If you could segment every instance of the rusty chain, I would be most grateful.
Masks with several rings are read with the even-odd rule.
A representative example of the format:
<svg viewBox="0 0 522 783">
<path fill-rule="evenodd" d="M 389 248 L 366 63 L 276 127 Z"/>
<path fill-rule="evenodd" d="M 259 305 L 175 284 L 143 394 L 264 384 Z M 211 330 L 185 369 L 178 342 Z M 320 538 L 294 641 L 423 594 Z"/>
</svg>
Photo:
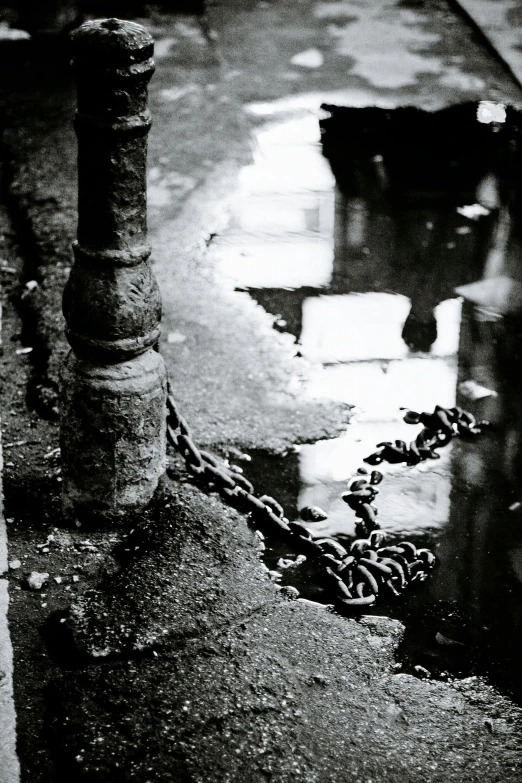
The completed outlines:
<svg viewBox="0 0 522 783">
<path fill-rule="evenodd" d="M 485 420 L 477 421 L 473 414 L 458 407 L 447 408 L 437 405 L 432 413 L 419 413 L 407 409 L 403 420 L 408 424 L 422 424 L 423 428 L 414 440 L 407 444 L 400 439 L 393 442 L 383 442 L 377 445 L 378 450 L 363 461 L 371 465 L 377 465 L 385 461 L 394 464 L 405 463 L 409 466 L 413 466 L 427 459 L 436 459 L 440 457 L 436 449 L 449 443 L 451 439 L 457 435 L 466 438 L 474 438 L 481 434 L 483 430 L 489 426 L 489 422 Z"/>
<path fill-rule="evenodd" d="M 249 516 L 260 538 L 274 535 L 288 542 L 299 552 L 297 561 L 279 559 L 279 565 L 283 568 L 309 561 L 319 568 L 321 581 L 331 595 L 335 608 L 342 610 L 357 610 L 374 604 L 381 592 L 398 598 L 409 585 L 426 580 L 436 563 L 436 557 L 429 549 L 416 547 L 412 542 L 402 541 L 392 546 L 385 546 L 385 533 L 381 531 L 377 518 L 378 510 L 374 503 L 383 474 L 376 469 L 370 472 L 363 466 L 356 471 L 360 476 L 351 482 L 349 491 L 341 497 L 356 514 L 356 532 L 360 537 L 352 543 L 349 551 L 334 538 L 315 538 L 304 522 L 325 520 L 327 516 L 319 507 L 306 507 L 300 510 L 301 521 L 289 521 L 278 501 L 267 495 L 258 495 L 239 467 L 228 464 L 195 444 L 190 427 L 178 409 L 169 385 L 167 404 L 167 437 L 170 444 L 184 459 L 186 468 L 197 485 L 209 491 L 216 491 L 226 503 Z M 432 414 L 406 410 L 404 420 L 410 424 L 423 424 L 423 429 L 409 445 L 399 440 L 378 444 L 378 451 L 366 458 L 365 462 L 372 465 L 384 463 L 415 465 L 423 460 L 440 458 L 436 448 L 448 444 L 454 436 L 476 437 L 489 423 L 485 421 L 477 422 L 472 414 L 457 407 L 448 409 L 437 406 Z M 298 589 L 288 586 L 281 589 L 296 597 L 300 594 Z"/>
</svg>

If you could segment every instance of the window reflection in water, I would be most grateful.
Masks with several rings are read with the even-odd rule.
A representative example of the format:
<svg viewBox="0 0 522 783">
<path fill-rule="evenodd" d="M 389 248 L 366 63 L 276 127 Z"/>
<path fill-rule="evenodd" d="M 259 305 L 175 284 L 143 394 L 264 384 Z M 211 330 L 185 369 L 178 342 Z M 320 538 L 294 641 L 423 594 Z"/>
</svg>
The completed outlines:
<svg viewBox="0 0 522 783">
<path fill-rule="evenodd" d="M 408 598 L 408 609 L 386 607 L 391 613 L 429 614 L 427 606 L 458 606 L 455 616 L 447 609 L 435 612 L 424 647 L 428 664 L 436 655 L 435 632 L 458 636 L 465 645 L 480 642 L 506 669 L 510 683 L 517 681 L 516 658 L 522 639 L 522 511 L 517 507 L 522 467 L 518 315 L 522 301 L 521 227 L 518 218 L 520 170 L 519 115 L 509 108 L 504 122 L 477 121 L 477 105 L 471 104 L 429 114 L 413 109 L 328 109 L 319 134 L 315 118 L 307 114 L 259 127 L 253 163 L 243 173 L 229 228 L 215 243 L 218 268 L 274 316 L 274 327 L 296 337 L 296 351 L 318 366 L 306 393 L 354 404 L 354 419 L 344 437 L 303 446 L 285 475 L 266 462 L 258 464 L 264 489 L 283 498 L 289 513 L 306 504 L 322 506 L 330 519 L 316 525 L 318 534 L 354 535 L 353 516 L 339 498 L 361 461 L 381 440 L 412 439 L 417 431 L 402 422 L 400 406 L 423 410 L 456 403 L 495 423 L 490 433 L 472 443 L 455 441 L 436 462 L 413 468 L 390 466 L 378 500 L 383 530 L 436 546 L 441 565 L 418 594 Z M 463 315 L 454 289 L 480 281 L 487 305 L 465 301 Z M 473 402 L 458 391 L 460 383 L 471 379 L 496 393 Z M 476 289 L 464 289 L 464 293 L 477 302 Z M 455 620 L 448 631 L 448 614 Z"/>
</svg>

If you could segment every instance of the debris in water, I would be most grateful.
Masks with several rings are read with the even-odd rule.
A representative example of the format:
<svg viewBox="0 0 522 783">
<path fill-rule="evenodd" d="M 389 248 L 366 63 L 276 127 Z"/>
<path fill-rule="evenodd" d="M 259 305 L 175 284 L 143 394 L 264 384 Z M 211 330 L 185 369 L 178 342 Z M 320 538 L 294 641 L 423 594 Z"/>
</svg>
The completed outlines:
<svg viewBox="0 0 522 783">
<path fill-rule="evenodd" d="M 308 506 L 302 508 L 299 513 L 301 518 L 305 521 L 310 521 L 314 522 L 323 521 L 327 519 L 327 514 L 320 508 L 316 506 Z"/>
<path fill-rule="evenodd" d="M 487 208 L 480 204 L 476 204 L 470 205 L 466 205 L 461 207 L 457 207 L 457 212 L 467 218 L 473 220 L 477 220 L 480 216 L 484 216 L 489 215 L 491 210 Z"/>
<path fill-rule="evenodd" d="M 299 554 L 295 559 L 285 558 L 280 558 L 277 563 L 278 568 L 284 569 L 295 568 L 303 564 L 307 559 L 305 555 Z"/>
<path fill-rule="evenodd" d="M 499 103 L 485 100 L 479 102 L 477 109 L 477 121 L 486 124 L 494 122 L 502 123 L 506 122 L 506 105 L 503 103 Z"/>
<path fill-rule="evenodd" d="M 479 384 L 472 380 L 462 382 L 459 386 L 459 390 L 466 398 L 474 401 L 488 397 L 497 397 L 498 393 L 495 391 Z"/>
<path fill-rule="evenodd" d="M 463 643 L 452 639 L 446 636 L 439 632 L 437 632 L 435 638 L 436 642 L 442 645 L 455 645 L 464 646 Z"/>
</svg>

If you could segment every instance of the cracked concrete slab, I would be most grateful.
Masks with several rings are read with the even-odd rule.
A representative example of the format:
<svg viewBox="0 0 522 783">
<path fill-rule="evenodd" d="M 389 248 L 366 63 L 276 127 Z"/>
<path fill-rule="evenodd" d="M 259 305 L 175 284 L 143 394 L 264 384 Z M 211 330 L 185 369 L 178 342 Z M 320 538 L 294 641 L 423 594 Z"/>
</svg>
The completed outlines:
<svg viewBox="0 0 522 783">
<path fill-rule="evenodd" d="M 53 732 L 59 744 L 62 773 L 77 781 L 151 781 L 207 783 L 247 780 L 283 783 L 368 780 L 383 781 L 515 781 L 520 779 L 519 711 L 476 677 L 453 684 L 426 681 L 394 672 L 395 651 L 402 635 L 400 623 L 376 616 L 360 623 L 281 598 L 240 623 L 172 649 L 160 650 L 151 659 L 110 661 L 65 674 L 55 686 Z"/>
<path fill-rule="evenodd" d="M 400 672 L 400 646 L 405 628 L 398 621 L 376 615 L 349 620 L 318 604 L 287 599 L 264 575 L 255 538 L 244 518 L 189 485 L 180 485 L 163 494 L 150 518 L 114 550 L 114 574 L 75 600 L 67 621 L 75 646 L 61 651 L 65 665 L 50 687 L 50 714 L 57 767 L 66 779 L 100 783 L 151 781 L 206 783 L 270 779 L 279 783 L 365 780 L 416 781 L 517 781 L 521 773 L 519 728 L 522 711 L 479 677 L 452 682 L 422 680 Z"/>
</svg>

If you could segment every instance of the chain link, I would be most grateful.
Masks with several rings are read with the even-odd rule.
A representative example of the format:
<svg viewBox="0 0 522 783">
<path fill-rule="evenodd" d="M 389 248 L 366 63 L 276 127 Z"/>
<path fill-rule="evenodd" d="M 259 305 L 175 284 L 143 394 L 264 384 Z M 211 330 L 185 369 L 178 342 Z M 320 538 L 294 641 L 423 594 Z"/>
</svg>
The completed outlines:
<svg viewBox="0 0 522 783">
<path fill-rule="evenodd" d="M 167 441 L 184 459 L 187 470 L 201 488 L 218 492 L 225 502 L 239 511 L 248 514 L 261 539 L 265 536 L 276 536 L 292 545 L 298 551 L 299 563 L 306 559 L 319 568 L 319 577 L 331 596 L 337 610 L 355 611 L 373 605 L 381 594 L 398 597 L 411 585 L 425 580 L 436 563 L 436 556 L 428 549 L 418 548 L 412 543 L 405 540 L 394 546 L 385 546 L 385 537 L 377 520 L 378 511 L 374 503 L 383 474 L 374 469 L 369 476 L 365 467 L 358 468 L 359 477 L 351 483 L 350 490 L 341 497 L 356 514 L 356 534 L 367 537 L 354 540 L 348 553 L 344 546 L 332 538 L 315 539 L 304 521 L 289 521 L 278 501 L 267 495 L 257 495 L 252 484 L 237 466 L 231 466 L 205 450 L 200 450 L 194 442 L 190 428 L 178 409 L 169 384 L 167 403 Z M 477 422 L 471 414 L 459 408 L 445 409 L 437 405 L 433 414 L 407 411 L 403 419 L 408 423 L 425 425 L 417 437 L 409 446 L 403 441 L 378 443 L 378 451 L 363 460 L 373 466 L 385 461 L 395 464 L 403 462 L 411 466 L 425 459 L 437 459 L 440 455 L 434 449 L 448 443 L 456 435 L 471 437 L 478 435 L 489 422 Z M 318 507 L 306 507 L 299 512 L 303 520 L 314 521 L 326 519 L 326 514 Z M 300 594 L 295 587 L 284 587 L 294 598 Z M 280 560 L 280 567 L 288 567 L 297 563 Z"/>
</svg>

